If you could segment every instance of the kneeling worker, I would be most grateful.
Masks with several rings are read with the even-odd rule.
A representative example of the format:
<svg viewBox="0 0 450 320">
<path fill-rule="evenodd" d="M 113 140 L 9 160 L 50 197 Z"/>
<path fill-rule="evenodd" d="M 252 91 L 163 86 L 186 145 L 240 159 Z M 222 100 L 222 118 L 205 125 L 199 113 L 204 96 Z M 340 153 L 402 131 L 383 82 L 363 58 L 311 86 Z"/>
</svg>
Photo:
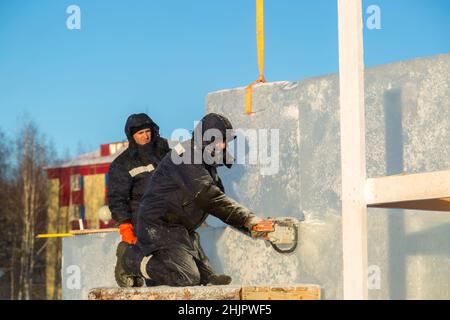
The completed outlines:
<svg viewBox="0 0 450 320">
<path fill-rule="evenodd" d="M 150 285 L 189 286 L 210 284 L 223 285 L 230 283 L 232 279 L 228 276 L 215 274 L 200 245 L 198 232 L 194 231 L 203 223 L 210 213 L 228 224 L 255 237 L 261 237 L 265 234 L 251 232 L 252 227 L 262 221 L 249 210 L 224 194 L 223 186 L 217 172 L 217 167 L 221 165 L 232 166 L 226 163 L 226 145 L 234 136 L 231 123 L 223 116 L 211 113 L 205 116 L 196 127 L 192 139 L 181 143 L 173 148 L 171 152 L 164 157 L 155 171 L 141 201 L 136 232 L 138 242 L 134 245 L 123 242 L 119 245 L 123 259 L 117 259 L 122 262 L 122 275 L 145 278 Z M 209 129 L 221 134 L 207 139 Z M 120 286 L 128 286 L 120 279 L 116 279 Z"/>
</svg>

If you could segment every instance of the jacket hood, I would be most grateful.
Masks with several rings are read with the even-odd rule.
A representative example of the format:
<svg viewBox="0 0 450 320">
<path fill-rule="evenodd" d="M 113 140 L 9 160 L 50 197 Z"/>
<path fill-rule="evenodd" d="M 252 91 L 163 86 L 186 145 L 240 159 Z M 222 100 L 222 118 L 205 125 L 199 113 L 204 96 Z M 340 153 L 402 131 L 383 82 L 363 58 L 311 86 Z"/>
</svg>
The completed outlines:
<svg viewBox="0 0 450 320">
<path fill-rule="evenodd" d="M 193 139 L 196 145 L 204 147 L 215 141 L 214 136 L 212 139 L 206 135 L 208 130 L 215 129 L 220 131 L 222 138 L 226 138 L 227 142 L 231 141 L 235 138 L 235 134 L 231 123 L 225 116 L 214 113 L 209 113 L 202 118 L 195 128 L 193 134 Z"/>
<path fill-rule="evenodd" d="M 139 129 L 140 130 L 146 128 L 150 128 L 151 132 L 151 140 L 148 145 L 147 148 L 154 145 L 157 140 L 159 139 L 160 135 L 159 131 L 159 127 L 148 115 L 144 113 L 138 114 L 133 114 L 129 116 L 126 122 L 124 131 L 126 135 L 129 142 L 129 148 L 133 153 L 137 152 L 139 145 L 135 141 L 133 137 L 133 130 Z"/>
<path fill-rule="evenodd" d="M 217 130 L 220 132 L 222 139 L 225 139 L 227 143 L 232 140 L 236 137 L 231 123 L 225 116 L 214 113 L 210 113 L 205 115 L 197 125 L 194 130 L 192 138 L 193 144 L 198 148 L 204 152 L 206 147 L 211 147 L 211 145 L 215 140 L 216 136 L 218 132 L 214 133 L 213 129 Z M 229 154 L 225 148 L 221 154 L 216 155 L 220 160 L 221 163 L 215 166 L 219 166 L 225 164 L 229 168 L 231 168 L 233 160 L 233 157 Z M 214 152 L 209 152 L 213 156 L 214 158 Z M 209 131 L 210 135 L 208 135 L 208 129 L 212 131 Z M 229 159 L 231 161 L 225 161 L 225 159 Z"/>
</svg>

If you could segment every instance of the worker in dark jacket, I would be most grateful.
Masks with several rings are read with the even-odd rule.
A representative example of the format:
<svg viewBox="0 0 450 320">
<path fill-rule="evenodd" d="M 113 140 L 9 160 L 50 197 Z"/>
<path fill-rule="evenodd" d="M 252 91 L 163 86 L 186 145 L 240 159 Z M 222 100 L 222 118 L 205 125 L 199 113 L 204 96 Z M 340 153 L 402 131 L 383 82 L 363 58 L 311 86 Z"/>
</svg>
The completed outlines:
<svg viewBox="0 0 450 320">
<path fill-rule="evenodd" d="M 234 138 L 231 123 L 224 117 L 217 114 L 207 114 L 195 129 L 192 140 L 178 144 L 160 163 L 152 178 L 142 199 L 138 217 L 136 245 L 122 244 L 120 250 L 123 257 L 123 274 L 142 277 L 151 281 L 153 285 L 186 286 L 212 284 L 228 284 L 232 279 L 228 276 L 215 274 L 201 247 L 196 229 L 203 223 L 210 213 L 224 222 L 256 237 L 261 237 L 265 234 L 250 233 L 252 227 L 261 221 L 253 213 L 224 194 L 223 186 L 217 173 L 217 167 L 224 164 L 231 168 L 231 162 L 226 151 L 227 142 Z M 212 130 L 219 134 L 210 135 Z M 123 282 L 118 281 L 120 286 Z"/>
<path fill-rule="evenodd" d="M 159 132 L 159 126 L 147 115 L 142 113 L 130 115 L 126 121 L 125 132 L 129 142 L 128 148 L 113 161 L 110 167 L 108 177 L 108 202 L 112 217 L 118 224 L 122 242 L 130 244 L 136 243 L 135 230 L 137 221 L 137 215 L 142 196 L 151 177 L 161 160 L 170 150 L 166 139 L 160 137 Z M 137 278 L 131 278 L 137 281 L 142 282 Z"/>
</svg>

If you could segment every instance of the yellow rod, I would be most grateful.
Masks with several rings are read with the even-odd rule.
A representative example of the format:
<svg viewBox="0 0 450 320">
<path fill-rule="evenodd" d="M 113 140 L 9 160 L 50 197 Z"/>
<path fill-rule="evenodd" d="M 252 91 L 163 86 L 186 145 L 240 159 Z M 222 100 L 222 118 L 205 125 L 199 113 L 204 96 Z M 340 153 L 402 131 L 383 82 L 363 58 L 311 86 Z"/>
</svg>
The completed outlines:
<svg viewBox="0 0 450 320">
<path fill-rule="evenodd" d="M 69 233 L 62 233 L 58 234 L 41 234 L 37 235 L 37 238 L 52 238 L 63 237 L 67 237 L 74 236 L 73 234 Z"/>
</svg>

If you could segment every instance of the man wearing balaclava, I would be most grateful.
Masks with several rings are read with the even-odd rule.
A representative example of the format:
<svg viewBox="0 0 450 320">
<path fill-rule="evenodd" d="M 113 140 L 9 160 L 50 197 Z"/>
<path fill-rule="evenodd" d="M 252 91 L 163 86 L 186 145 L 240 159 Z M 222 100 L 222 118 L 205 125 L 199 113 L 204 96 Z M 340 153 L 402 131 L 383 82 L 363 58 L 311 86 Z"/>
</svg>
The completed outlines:
<svg viewBox="0 0 450 320">
<path fill-rule="evenodd" d="M 137 215 L 142 196 L 151 177 L 161 160 L 170 150 L 166 139 L 160 137 L 159 132 L 159 126 L 147 115 L 142 113 L 140 114 L 133 114 L 128 117 L 125 127 L 125 133 L 129 142 L 128 148 L 113 161 L 110 167 L 108 175 L 108 202 L 112 217 L 118 224 L 122 242 L 128 244 L 132 244 L 136 243 L 135 231 L 137 220 Z M 141 285 L 143 284 L 142 278 L 132 277 L 126 280 L 133 282 L 134 281 Z M 118 261 L 116 268 L 116 272 L 120 272 L 117 266 L 121 263 Z"/>
<path fill-rule="evenodd" d="M 205 220 L 210 213 L 224 222 L 254 237 L 262 237 L 266 234 L 252 232 L 252 228 L 261 221 L 251 211 L 225 195 L 223 186 L 217 172 L 217 167 L 223 165 L 231 167 L 232 159 L 226 151 L 227 143 L 235 138 L 230 121 L 222 115 L 210 113 L 201 120 L 195 129 L 192 138 L 173 147 L 171 152 L 165 156 L 154 173 L 150 184 L 148 184 L 140 206 L 136 233 L 138 242 L 134 245 L 121 243 L 118 253 L 123 256 L 120 274 L 144 278 L 152 285 L 189 286 L 213 284 L 222 285 L 232 282 L 229 276 L 216 274 L 213 269 L 200 245 L 199 236 L 196 230 Z M 127 282 L 123 277 L 118 279 L 116 274 L 117 283 L 122 287 L 139 286 L 139 283 Z"/>
</svg>

